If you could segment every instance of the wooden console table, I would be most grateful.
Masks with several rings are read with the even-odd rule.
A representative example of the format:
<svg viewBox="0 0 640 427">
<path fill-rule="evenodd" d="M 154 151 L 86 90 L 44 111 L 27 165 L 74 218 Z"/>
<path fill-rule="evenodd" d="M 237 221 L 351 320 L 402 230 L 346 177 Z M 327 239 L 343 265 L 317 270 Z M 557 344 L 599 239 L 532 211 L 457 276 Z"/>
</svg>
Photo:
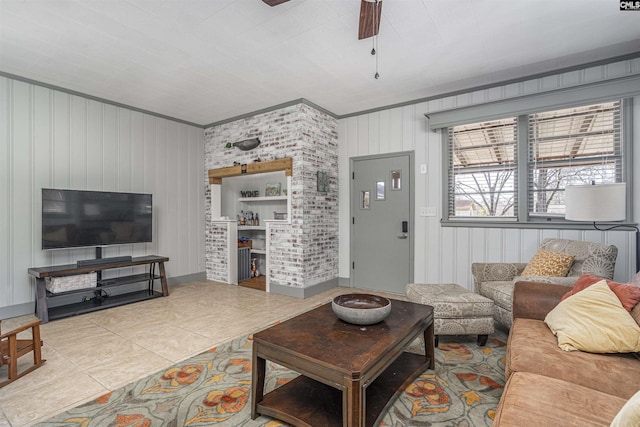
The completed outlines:
<svg viewBox="0 0 640 427">
<path fill-rule="evenodd" d="M 36 314 L 43 323 L 56 319 L 85 313 L 131 303 L 169 295 L 164 264 L 169 261 L 168 257 L 151 255 L 149 256 L 135 257 L 128 261 L 118 261 L 110 262 L 105 259 L 104 263 L 84 266 L 78 266 L 74 264 L 45 267 L 29 268 L 28 273 L 36 278 L 36 289 L 37 293 L 36 308 Z M 102 271 L 112 269 L 131 267 L 140 265 L 149 265 L 148 273 L 105 279 L 99 279 L 96 287 L 53 293 L 47 291 L 45 281 L 47 277 L 61 277 Z M 143 282 L 149 282 L 146 290 L 136 291 L 104 298 L 96 298 L 71 304 L 48 308 L 48 300 L 59 296 L 103 290 L 109 288 Z M 154 291 L 154 284 L 156 280 L 160 280 L 162 292 Z M 157 263 L 158 267 L 158 274 L 154 271 Z"/>
</svg>

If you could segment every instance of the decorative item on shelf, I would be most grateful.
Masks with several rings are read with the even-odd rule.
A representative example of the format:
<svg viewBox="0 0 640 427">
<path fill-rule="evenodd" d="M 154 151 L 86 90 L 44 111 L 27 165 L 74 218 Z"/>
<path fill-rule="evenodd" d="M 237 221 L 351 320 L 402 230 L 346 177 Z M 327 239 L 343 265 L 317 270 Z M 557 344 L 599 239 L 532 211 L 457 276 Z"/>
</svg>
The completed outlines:
<svg viewBox="0 0 640 427">
<path fill-rule="evenodd" d="M 328 192 L 329 190 L 329 176 L 328 172 L 324 171 L 318 171 L 317 174 L 317 191 L 320 192 Z"/>
<path fill-rule="evenodd" d="M 240 196 L 244 198 L 257 197 L 259 197 L 259 190 L 241 190 L 240 192 Z"/>
<path fill-rule="evenodd" d="M 288 195 L 288 191 L 286 188 L 282 190 L 284 195 L 286 196 Z"/>
<path fill-rule="evenodd" d="M 239 237 L 237 240 L 238 249 L 239 248 L 243 248 L 248 247 L 246 248 L 251 248 L 253 247 L 253 243 L 252 240 L 246 237 Z"/>
<path fill-rule="evenodd" d="M 242 151 L 248 151 L 253 149 L 260 145 L 261 141 L 257 138 L 251 138 L 253 139 L 249 139 L 233 143 L 233 145 Z"/>
<path fill-rule="evenodd" d="M 354 294 L 346 294 L 335 297 L 332 301 L 332 308 L 337 317 L 346 322 L 358 325 L 371 325 L 383 321 L 390 314 L 391 308 L 391 300 L 377 295 L 352 293 Z"/>
<path fill-rule="evenodd" d="M 287 218 L 287 212 L 278 212 L 274 211 L 274 219 L 277 220 L 286 220 Z"/>
<path fill-rule="evenodd" d="M 259 276 L 259 272 L 256 266 L 256 260 L 257 259 L 253 258 L 251 260 L 251 276 L 253 277 L 257 277 Z"/>
<path fill-rule="evenodd" d="M 269 197 L 280 196 L 281 188 L 281 184 L 279 183 L 270 183 L 266 185 L 265 192 L 265 196 Z"/>
<path fill-rule="evenodd" d="M 620 182 L 612 183 L 584 185 L 568 185 L 565 189 L 565 219 L 572 221 L 585 221 L 592 222 L 595 230 L 606 231 L 614 229 L 620 229 L 635 230 L 636 244 L 636 272 L 640 271 L 640 231 L 636 225 L 616 224 L 604 228 L 598 227 L 597 222 L 622 221 L 626 219 L 626 183 Z"/>
</svg>

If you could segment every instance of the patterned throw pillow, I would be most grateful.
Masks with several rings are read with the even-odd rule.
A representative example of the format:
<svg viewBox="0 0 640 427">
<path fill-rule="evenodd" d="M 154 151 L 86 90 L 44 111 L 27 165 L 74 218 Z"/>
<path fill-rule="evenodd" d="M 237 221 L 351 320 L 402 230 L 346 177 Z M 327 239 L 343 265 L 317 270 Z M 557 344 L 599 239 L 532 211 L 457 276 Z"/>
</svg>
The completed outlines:
<svg viewBox="0 0 640 427">
<path fill-rule="evenodd" d="M 521 275 L 524 276 L 542 276 L 565 277 L 568 273 L 574 261 L 574 256 L 556 252 L 540 249 L 527 265 Z"/>
</svg>

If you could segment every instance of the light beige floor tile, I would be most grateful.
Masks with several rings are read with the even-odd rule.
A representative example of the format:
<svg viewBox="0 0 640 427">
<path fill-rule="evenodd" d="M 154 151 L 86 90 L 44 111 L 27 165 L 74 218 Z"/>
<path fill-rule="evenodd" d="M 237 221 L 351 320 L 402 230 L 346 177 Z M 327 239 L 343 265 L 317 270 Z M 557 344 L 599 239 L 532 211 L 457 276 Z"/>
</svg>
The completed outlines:
<svg viewBox="0 0 640 427">
<path fill-rule="evenodd" d="M 105 393 L 109 390 L 103 386 L 80 369 L 63 356 L 51 349 L 47 349 L 46 344 L 43 353 L 47 361 L 43 366 L 14 382 L 0 389 L 0 406 L 6 417 L 13 427 L 26 426 L 45 417 L 49 417 L 66 409 L 71 408 Z"/>
<path fill-rule="evenodd" d="M 139 346 L 156 354 L 174 363 L 185 359 L 195 354 L 208 350 L 212 343 L 210 338 L 183 328 L 166 323 L 157 323 L 144 325 L 140 327 L 121 332 L 123 337 Z"/>
<path fill-rule="evenodd" d="M 100 364 L 89 367 L 85 369 L 86 373 L 109 390 L 114 390 L 127 384 L 145 377 L 153 373 L 167 368 L 174 363 L 164 358 L 149 351 L 138 351 L 133 353 L 125 353 L 113 354 L 102 359 Z"/>
</svg>

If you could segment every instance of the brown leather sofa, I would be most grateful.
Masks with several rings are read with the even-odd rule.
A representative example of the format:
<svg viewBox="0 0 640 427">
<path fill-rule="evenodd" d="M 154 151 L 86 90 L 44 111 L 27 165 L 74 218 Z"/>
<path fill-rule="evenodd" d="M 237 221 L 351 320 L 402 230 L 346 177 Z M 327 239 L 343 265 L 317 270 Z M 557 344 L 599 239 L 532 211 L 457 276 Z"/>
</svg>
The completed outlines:
<svg viewBox="0 0 640 427">
<path fill-rule="evenodd" d="M 505 372 L 507 381 L 497 411 L 493 427 L 506 426 L 608 426 L 628 399 L 640 389 L 640 360 L 637 354 L 597 354 L 578 351 L 566 352 L 558 347 L 557 339 L 544 322 L 545 315 L 560 302 L 560 298 L 568 291 L 569 287 L 555 284 L 531 282 L 517 282 L 514 289 L 513 306 L 513 321 L 508 340 Z M 632 316 L 640 325 L 640 303 L 632 310 Z"/>
</svg>

